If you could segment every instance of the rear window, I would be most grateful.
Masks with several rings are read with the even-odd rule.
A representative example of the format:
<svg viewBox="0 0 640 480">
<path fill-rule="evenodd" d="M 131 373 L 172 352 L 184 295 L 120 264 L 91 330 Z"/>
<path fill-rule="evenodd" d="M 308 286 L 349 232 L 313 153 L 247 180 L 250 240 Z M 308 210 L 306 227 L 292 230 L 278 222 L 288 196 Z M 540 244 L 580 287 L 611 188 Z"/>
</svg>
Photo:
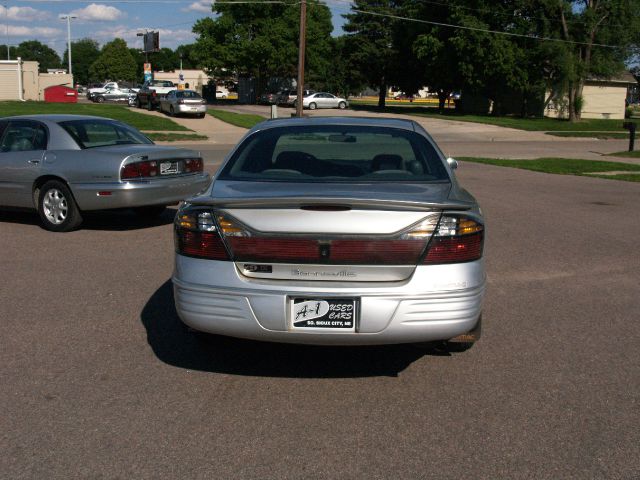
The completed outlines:
<svg viewBox="0 0 640 480">
<path fill-rule="evenodd" d="M 195 91 L 183 90 L 185 91 L 177 91 L 176 93 L 176 97 L 180 98 L 199 99 L 202 97 Z"/>
<path fill-rule="evenodd" d="M 133 144 L 152 144 L 154 143 L 138 131 L 129 126 L 122 123 L 106 120 L 93 119 L 87 120 L 77 120 L 61 122 L 60 125 L 74 140 L 82 149 L 116 145 Z"/>
<path fill-rule="evenodd" d="M 282 181 L 290 182 L 349 181 L 391 181 L 398 182 L 449 181 L 448 174 L 439 155 L 431 143 L 423 136 L 414 132 L 401 129 L 378 127 L 329 126 L 303 126 L 274 128 L 259 132 L 246 139 L 226 165 L 219 178 L 225 180 Z"/>
</svg>

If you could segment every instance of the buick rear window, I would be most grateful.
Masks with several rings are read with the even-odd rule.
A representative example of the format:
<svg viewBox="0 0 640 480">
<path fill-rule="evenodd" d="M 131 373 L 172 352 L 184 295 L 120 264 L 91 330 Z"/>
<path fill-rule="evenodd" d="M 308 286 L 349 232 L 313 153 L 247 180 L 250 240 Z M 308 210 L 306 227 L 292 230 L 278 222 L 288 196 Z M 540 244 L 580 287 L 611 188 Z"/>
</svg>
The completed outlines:
<svg viewBox="0 0 640 480">
<path fill-rule="evenodd" d="M 92 119 L 90 120 L 77 120 L 61 122 L 60 125 L 74 140 L 82 149 L 129 144 L 152 144 L 154 143 L 138 131 L 124 124 L 113 121 Z"/>
<path fill-rule="evenodd" d="M 440 157 L 431 143 L 423 136 L 414 132 L 395 128 L 352 126 L 303 126 L 271 128 L 257 133 L 246 139 L 226 165 L 219 178 L 225 180 L 305 182 L 328 181 L 364 181 L 368 182 L 389 181 L 402 182 L 449 181 L 448 174 Z"/>
</svg>

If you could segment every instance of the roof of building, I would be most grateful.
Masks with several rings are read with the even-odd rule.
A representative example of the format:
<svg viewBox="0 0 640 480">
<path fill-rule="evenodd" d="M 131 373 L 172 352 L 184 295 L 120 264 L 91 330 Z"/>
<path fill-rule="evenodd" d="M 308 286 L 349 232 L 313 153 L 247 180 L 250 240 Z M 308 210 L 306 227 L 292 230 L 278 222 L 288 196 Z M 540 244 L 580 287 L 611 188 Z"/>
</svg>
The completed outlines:
<svg viewBox="0 0 640 480">
<path fill-rule="evenodd" d="M 608 78 L 604 77 L 591 77 L 586 80 L 589 82 L 615 83 L 626 84 L 632 84 L 634 85 L 638 83 L 634 76 L 629 71 L 625 71 L 620 74 Z"/>
</svg>

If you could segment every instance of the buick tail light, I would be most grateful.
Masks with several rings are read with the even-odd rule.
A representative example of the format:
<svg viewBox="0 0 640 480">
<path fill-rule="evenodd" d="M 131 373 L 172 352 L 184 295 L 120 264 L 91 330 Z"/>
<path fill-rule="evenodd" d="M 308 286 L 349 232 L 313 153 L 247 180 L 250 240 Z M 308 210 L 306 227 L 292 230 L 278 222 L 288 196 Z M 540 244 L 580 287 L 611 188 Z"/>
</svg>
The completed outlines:
<svg viewBox="0 0 640 480">
<path fill-rule="evenodd" d="M 423 264 L 436 264 L 459 263 L 477 260 L 481 258 L 483 251 L 484 229 L 483 225 L 468 217 L 451 215 L 443 215 L 437 229 L 434 233 L 424 260 Z"/>
<path fill-rule="evenodd" d="M 141 161 L 124 165 L 121 170 L 121 179 L 123 180 L 155 177 L 159 175 L 159 171 L 158 162 L 154 160 L 150 161 Z"/>
<path fill-rule="evenodd" d="M 203 158 L 192 158 L 190 159 L 184 159 L 184 173 L 194 173 L 203 171 Z"/>
</svg>

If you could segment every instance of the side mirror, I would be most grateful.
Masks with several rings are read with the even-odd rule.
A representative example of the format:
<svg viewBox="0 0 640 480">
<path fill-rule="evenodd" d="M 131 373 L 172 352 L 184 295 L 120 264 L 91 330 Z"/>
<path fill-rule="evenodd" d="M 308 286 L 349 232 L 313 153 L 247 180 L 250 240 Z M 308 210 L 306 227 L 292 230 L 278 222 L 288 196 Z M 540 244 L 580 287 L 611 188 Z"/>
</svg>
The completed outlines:
<svg viewBox="0 0 640 480">
<path fill-rule="evenodd" d="M 449 166 L 452 170 L 456 170 L 458 167 L 458 162 L 454 158 L 448 157 L 446 160 Z"/>
</svg>

